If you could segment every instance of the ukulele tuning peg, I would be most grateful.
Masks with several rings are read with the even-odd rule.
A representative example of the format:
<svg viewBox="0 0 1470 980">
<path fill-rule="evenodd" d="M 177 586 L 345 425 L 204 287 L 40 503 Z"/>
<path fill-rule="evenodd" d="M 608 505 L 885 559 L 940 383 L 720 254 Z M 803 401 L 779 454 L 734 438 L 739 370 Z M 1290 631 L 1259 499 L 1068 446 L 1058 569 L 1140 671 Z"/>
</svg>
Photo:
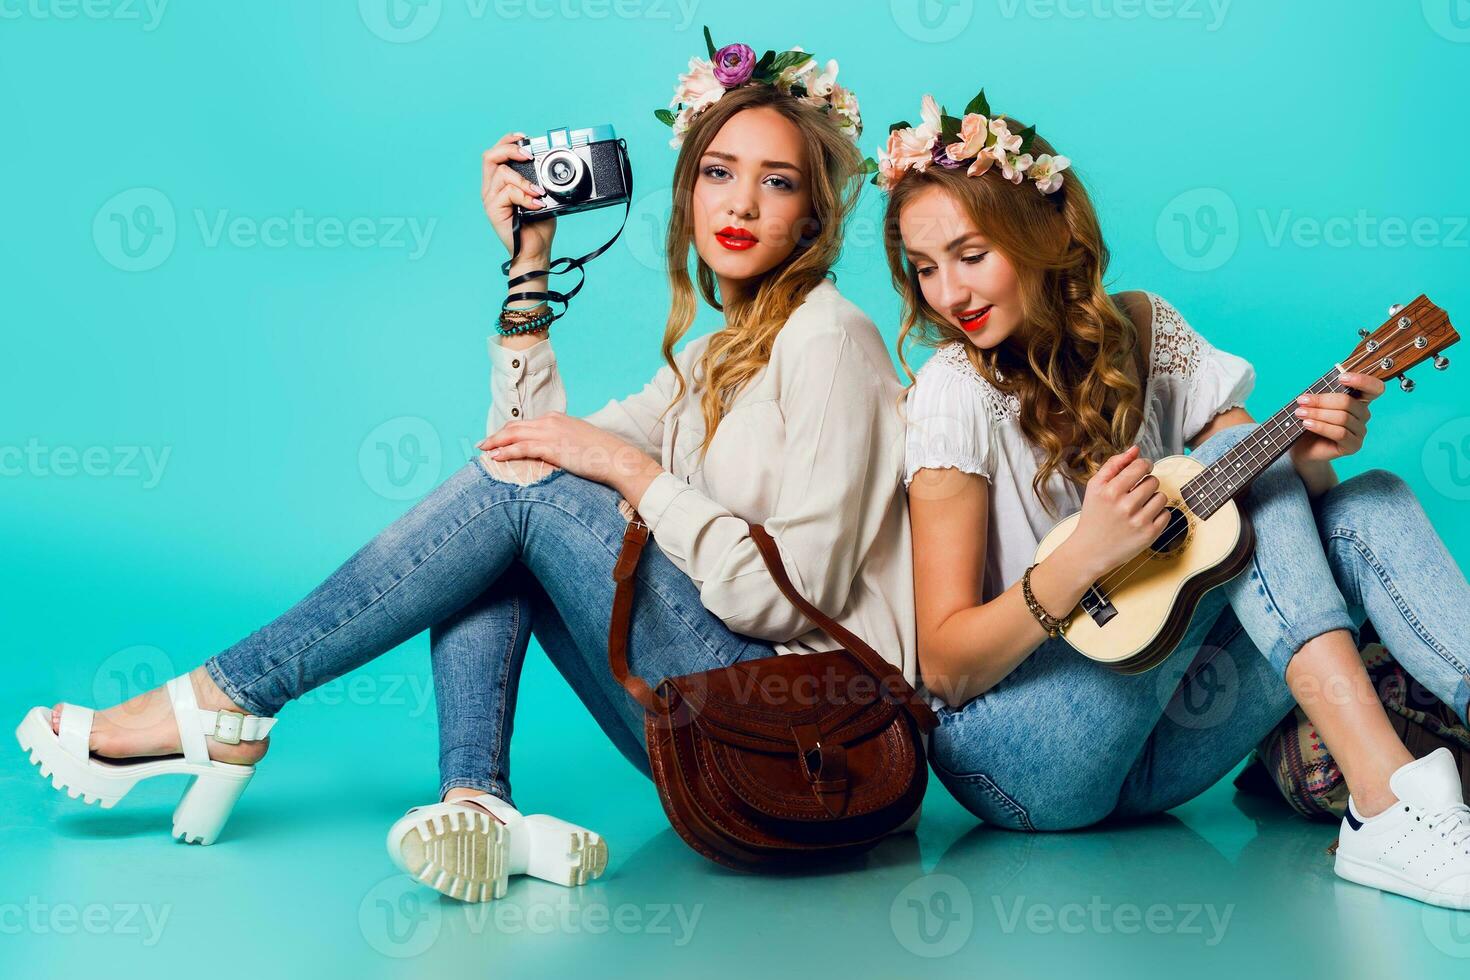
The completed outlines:
<svg viewBox="0 0 1470 980">
<path fill-rule="evenodd" d="M 1407 393 L 1412 392 L 1415 388 L 1415 382 L 1411 379 L 1404 375 L 1400 375 L 1399 378 L 1401 390 Z"/>
<path fill-rule="evenodd" d="M 1447 369 L 1450 363 L 1449 359 L 1443 355 L 1436 355 L 1433 361 L 1433 365 L 1436 369 L 1441 370 Z"/>
<path fill-rule="evenodd" d="M 1366 338 L 1370 336 L 1370 331 L 1365 328 L 1359 328 L 1358 335 L 1362 338 Z"/>
<path fill-rule="evenodd" d="M 1388 315 L 1391 316 L 1397 315 L 1403 308 L 1403 304 L 1392 304 L 1388 310 Z"/>
</svg>

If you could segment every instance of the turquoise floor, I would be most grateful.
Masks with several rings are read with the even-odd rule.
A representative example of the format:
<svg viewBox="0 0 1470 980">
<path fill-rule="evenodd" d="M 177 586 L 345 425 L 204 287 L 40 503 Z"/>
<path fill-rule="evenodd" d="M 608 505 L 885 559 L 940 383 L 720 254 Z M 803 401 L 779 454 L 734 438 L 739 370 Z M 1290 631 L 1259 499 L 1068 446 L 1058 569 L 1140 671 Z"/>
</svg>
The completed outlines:
<svg viewBox="0 0 1470 980">
<path fill-rule="evenodd" d="M 421 650 L 412 642 L 360 676 L 356 692 L 340 681 L 284 712 L 273 749 L 219 844 L 205 848 L 176 844 L 166 834 L 178 784 L 144 786 L 110 812 L 84 806 L 49 789 L 11 743 L 0 755 L 0 956 L 4 975 L 35 977 L 227 975 L 394 977 L 403 976 L 630 976 L 1051 977 L 1260 976 L 1453 977 L 1470 970 L 1470 915 L 1452 915 L 1335 880 L 1326 850 L 1335 831 L 1291 816 L 1280 804 L 1236 795 L 1228 780 L 1181 809 L 1147 824 L 1101 832 L 1029 837 L 980 827 L 935 783 L 918 834 L 894 838 L 854 867 L 823 875 L 761 879 L 725 872 L 691 853 L 666 826 L 652 787 L 612 750 L 533 646 L 514 764 L 517 802 L 593 826 L 609 838 L 611 858 L 605 877 L 577 891 L 516 878 L 506 900 L 467 907 L 414 885 L 389 864 L 382 845 L 386 828 L 404 809 L 433 795 L 434 731 Z M 8 718 L 44 693 L 30 689 L 4 699 Z"/>
</svg>

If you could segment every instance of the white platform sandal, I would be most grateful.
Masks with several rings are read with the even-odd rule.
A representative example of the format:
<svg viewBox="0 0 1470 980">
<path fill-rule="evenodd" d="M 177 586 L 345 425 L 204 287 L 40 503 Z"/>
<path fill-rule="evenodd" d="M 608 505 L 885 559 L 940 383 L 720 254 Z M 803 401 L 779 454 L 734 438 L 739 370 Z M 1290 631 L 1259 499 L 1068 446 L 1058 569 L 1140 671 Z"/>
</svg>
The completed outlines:
<svg viewBox="0 0 1470 980">
<path fill-rule="evenodd" d="M 389 855 L 397 867 L 443 894 L 467 902 L 482 902 L 505 896 L 510 875 L 525 874 L 565 886 L 576 886 L 601 876 L 607 864 L 607 847 L 600 835 L 546 814 L 524 815 L 494 795 L 484 794 L 475 797 L 412 808 L 390 828 L 387 841 Z"/>
<path fill-rule="evenodd" d="M 168 681 L 166 686 L 179 732 L 182 755 L 151 757 L 137 761 L 107 759 L 91 755 L 89 748 L 94 709 L 63 703 L 58 734 L 51 729 L 51 709 L 37 706 L 28 713 L 16 731 L 17 740 L 44 777 L 49 777 L 54 787 L 88 804 L 99 803 L 104 809 L 112 807 L 140 781 L 157 776 L 185 774 L 192 777 L 173 815 L 173 836 L 189 843 L 212 844 L 218 837 L 235 804 L 253 776 L 256 767 L 218 762 L 209 759 L 206 737 L 225 744 L 264 740 L 277 719 L 224 710 L 199 709 L 188 674 Z"/>
</svg>

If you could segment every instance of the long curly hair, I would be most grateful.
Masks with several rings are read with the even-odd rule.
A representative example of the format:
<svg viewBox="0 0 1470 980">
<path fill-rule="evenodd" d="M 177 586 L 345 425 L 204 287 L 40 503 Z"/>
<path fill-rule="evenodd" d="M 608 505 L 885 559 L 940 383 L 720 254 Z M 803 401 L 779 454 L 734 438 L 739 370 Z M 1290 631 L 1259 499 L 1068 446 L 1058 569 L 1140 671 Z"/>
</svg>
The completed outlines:
<svg viewBox="0 0 1470 980">
<path fill-rule="evenodd" d="M 975 178 L 937 165 L 904 174 L 892 189 L 885 214 L 885 248 L 893 284 L 902 297 L 902 321 L 898 344 L 899 359 L 911 386 L 915 377 L 905 357 L 905 343 L 931 348 L 957 340 L 980 375 L 1000 391 L 1019 397 L 1019 422 L 1026 439 L 1044 452 L 1032 487 L 1049 512 L 1055 509 L 1043 487 L 1057 471 L 1079 484 L 1085 483 L 1108 457 L 1129 446 L 1140 426 L 1139 385 L 1127 367 L 1137 355 L 1139 340 L 1136 325 L 1109 297 L 1104 282 L 1109 256 L 1092 203 L 1075 171 L 1068 171 L 1065 186 L 1049 195 L 1040 194 L 1032 182 L 1010 183 L 994 168 Z M 1006 342 L 987 350 L 977 349 L 945 316 L 925 302 L 915 268 L 904 253 L 898 222 L 905 206 L 924 190 L 942 188 L 1017 271 L 1023 324 Z M 1038 136 L 1029 152 L 1056 154 L 1049 142 Z"/>
<path fill-rule="evenodd" d="M 856 203 L 861 189 L 862 161 L 857 150 L 820 109 L 768 86 L 752 86 L 730 90 L 698 116 L 685 138 L 674 169 L 672 209 L 666 239 L 667 268 L 672 296 L 661 352 L 677 378 L 676 394 L 665 414 L 681 400 L 689 387 L 674 358 L 673 348 L 692 326 L 697 308 L 693 282 L 706 302 L 725 313 L 726 325 L 713 334 L 695 369 L 692 383 L 701 389 L 701 406 L 706 428 L 700 456 L 706 452 L 718 425 L 739 391 L 768 363 L 777 333 L 813 287 L 827 277 L 841 250 L 843 225 Z M 695 253 L 695 279 L 690 276 L 690 254 L 693 249 L 693 192 L 702 156 L 724 123 L 741 111 L 763 107 L 775 109 L 796 126 L 804 143 L 812 210 L 793 254 L 764 275 L 756 288 L 723 304 L 713 270 Z"/>
</svg>

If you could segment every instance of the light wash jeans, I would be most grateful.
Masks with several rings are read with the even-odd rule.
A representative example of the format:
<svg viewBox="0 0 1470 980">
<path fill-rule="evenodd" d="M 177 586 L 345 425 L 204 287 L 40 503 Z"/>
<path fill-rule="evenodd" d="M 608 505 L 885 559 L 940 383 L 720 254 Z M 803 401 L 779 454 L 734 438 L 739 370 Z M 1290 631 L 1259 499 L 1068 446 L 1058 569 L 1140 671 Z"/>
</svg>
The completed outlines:
<svg viewBox="0 0 1470 980">
<path fill-rule="evenodd" d="M 1308 639 L 1337 628 L 1355 631 L 1370 618 L 1385 646 L 1407 671 L 1464 718 L 1470 691 L 1470 586 L 1404 481 L 1383 469 L 1361 473 L 1312 500 L 1287 456 L 1271 466 L 1238 501 L 1254 525 L 1257 541 L 1252 563 L 1237 576 L 1206 594 L 1183 639 L 1162 666 L 1141 675 L 1119 675 L 1077 654 L 1060 638 L 1046 641 L 1000 683 L 957 709 L 943 709 L 929 748 L 934 771 L 961 803 L 986 822 L 1018 831 L 1061 830 L 1167 810 L 1197 796 L 1227 774 L 1294 705 L 1283 677 L 1289 660 Z M 1247 423 L 1217 432 L 1193 454 L 1201 462 L 1212 462 L 1257 426 Z"/>
<path fill-rule="evenodd" d="M 268 625 L 205 662 L 211 677 L 235 703 L 256 714 L 273 715 L 288 701 L 388 651 L 428 628 L 441 738 L 441 790 L 471 786 L 510 801 L 509 748 L 520 671 L 532 632 L 617 747 L 647 775 L 641 709 L 612 678 L 606 654 L 614 583 L 611 574 L 626 526 L 613 489 L 558 469 L 530 485 L 498 480 L 473 460 L 368 543 L 298 604 Z M 769 643 L 733 632 L 701 603 L 698 587 L 649 540 L 640 558 L 629 645 L 629 670 L 654 684 L 666 676 L 704 671 L 776 653 Z"/>
</svg>

